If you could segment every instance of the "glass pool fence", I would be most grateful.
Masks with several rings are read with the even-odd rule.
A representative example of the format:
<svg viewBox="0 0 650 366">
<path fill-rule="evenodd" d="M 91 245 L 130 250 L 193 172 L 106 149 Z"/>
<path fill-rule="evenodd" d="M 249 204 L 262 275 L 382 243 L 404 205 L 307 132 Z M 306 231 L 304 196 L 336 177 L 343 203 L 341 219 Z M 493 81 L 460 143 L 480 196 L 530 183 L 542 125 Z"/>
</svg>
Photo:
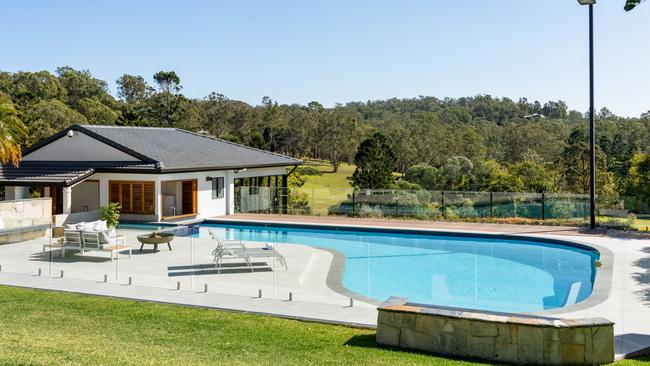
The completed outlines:
<svg viewBox="0 0 650 366">
<path fill-rule="evenodd" d="M 589 216 L 589 196 L 580 194 L 540 193 L 486 192 L 438 191 L 416 190 L 361 190 L 334 188 L 289 188 L 285 189 L 273 187 L 238 186 L 235 192 L 235 212 L 240 213 L 283 213 L 297 215 L 372 217 L 395 217 L 433 220 L 442 219 L 499 218 L 555 219 L 581 219 Z"/>
</svg>

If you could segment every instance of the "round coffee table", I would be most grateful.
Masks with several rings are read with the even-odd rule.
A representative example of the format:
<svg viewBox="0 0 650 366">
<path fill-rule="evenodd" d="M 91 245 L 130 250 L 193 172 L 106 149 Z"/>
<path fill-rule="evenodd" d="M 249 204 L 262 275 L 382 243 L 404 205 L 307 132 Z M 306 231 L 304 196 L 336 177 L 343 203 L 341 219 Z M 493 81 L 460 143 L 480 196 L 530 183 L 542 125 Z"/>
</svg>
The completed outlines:
<svg viewBox="0 0 650 366">
<path fill-rule="evenodd" d="M 174 239 L 174 233 L 153 233 L 151 234 L 146 234 L 137 236 L 138 241 L 141 243 L 140 252 L 142 252 L 143 247 L 145 244 L 154 246 L 154 252 L 158 252 L 158 245 L 163 244 L 167 244 L 170 251 L 172 250 L 170 242 Z"/>
</svg>

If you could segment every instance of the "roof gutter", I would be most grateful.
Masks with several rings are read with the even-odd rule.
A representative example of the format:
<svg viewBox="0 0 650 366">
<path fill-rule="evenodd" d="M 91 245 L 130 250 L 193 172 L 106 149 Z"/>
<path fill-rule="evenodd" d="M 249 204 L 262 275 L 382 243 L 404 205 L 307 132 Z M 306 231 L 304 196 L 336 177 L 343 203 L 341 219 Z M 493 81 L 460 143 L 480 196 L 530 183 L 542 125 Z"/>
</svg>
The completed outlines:
<svg viewBox="0 0 650 366">
<path fill-rule="evenodd" d="M 292 169 L 285 175 L 289 176 L 290 175 L 297 169 L 298 165 L 294 165 Z"/>
</svg>

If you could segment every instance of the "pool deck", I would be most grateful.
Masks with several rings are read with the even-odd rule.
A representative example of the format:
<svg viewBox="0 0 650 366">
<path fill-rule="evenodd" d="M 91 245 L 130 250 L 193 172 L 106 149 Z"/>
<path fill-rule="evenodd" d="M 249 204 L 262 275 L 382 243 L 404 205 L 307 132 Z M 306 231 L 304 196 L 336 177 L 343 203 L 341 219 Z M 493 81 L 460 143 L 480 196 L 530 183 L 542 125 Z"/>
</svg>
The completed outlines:
<svg viewBox="0 0 650 366">
<path fill-rule="evenodd" d="M 252 272 L 232 266 L 225 274 L 218 274 L 208 267 L 211 262 L 210 253 L 215 244 L 205 239 L 176 238 L 171 252 L 164 247 L 157 253 L 145 250 L 142 254 L 137 251 L 136 230 L 125 230 L 128 245 L 135 248 L 131 259 L 122 253 L 119 260 L 111 263 L 107 253 L 92 253 L 62 257 L 42 253 L 42 245 L 49 240 L 44 238 L 16 244 L 0 245 L 0 284 L 177 304 L 191 306 L 196 306 L 366 327 L 375 327 L 377 312 L 373 305 L 356 300 L 351 308 L 348 297 L 331 289 L 327 284 L 328 271 L 335 261 L 332 253 L 314 248 L 290 244 L 276 244 L 276 249 L 287 259 L 288 269 L 256 270 Z M 443 231 L 523 235 L 568 240 L 588 244 L 611 253 L 597 278 L 599 290 L 592 295 L 590 308 L 583 303 L 563 310 L 539 314 L 561 318 L 603 317 L 615 322 L 615 352 L 618 359 L 650 347 L 650 237 L 614 232 L 589 233 L 576 228 L 515 225 L 425 222 L 405 220 L 357 219 L 330 217 L 306 217 L 271 215 L 236 215 L 214 219 L 226 222 L 243 221 L 261 223 L 305 224 Z M 263 290 L 263 298 L 257 298 L 258 288 Z M 64 278 L 57 278 L 62 270 L 66 271 Z M 289 291 L 293 296 L 293 301 L 288 301 Z M 129 276 L 133 279 L 132 285 L 127 284 Z M 206 294 L 203 286 L 207 283 L 209 288 Z M 43 276 L 36 276 L 40 268 Z M 180 281 L 181 290 L 175 289 Z M 109 276 L 104 284 L 104 274 Z"/>
<path fill-rule="evenodd" d="M 591 231 L 585 228 L 564 226 L 526 225 L 512 224 L 453 222 L 432 221 L 399 219 L 367 218 L 356 218 L 336 216 L 303 216 L 268 214 L 237 214 L 226 216 L 218 216 L 210 219 L 222 221 L 240 221 L 274 223 L 297 224 L 332 225 L 393 228 L 423 230 L 492 233 L 509 234 L 528 234 L 572 236 L 588 236 L 630 238 L 645 239 L 650 240 L 650 233 L 632 231 L 628 232 L 617 230 L 599 230 Z"/>
</svg>

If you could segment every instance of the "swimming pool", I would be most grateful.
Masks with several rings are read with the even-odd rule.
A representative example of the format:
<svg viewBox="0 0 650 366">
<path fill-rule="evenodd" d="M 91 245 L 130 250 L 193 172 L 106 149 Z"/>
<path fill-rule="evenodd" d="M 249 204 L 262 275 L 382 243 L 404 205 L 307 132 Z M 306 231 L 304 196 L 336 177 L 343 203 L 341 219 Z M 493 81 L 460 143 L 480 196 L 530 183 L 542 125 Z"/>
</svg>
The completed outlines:
<svg viewBox="0 0 650 366">
<path fill-rule="evenodd" d="M 504 312 L 533 312 L 558 308 L 585 300 L 591 293 L 595 278 L 595 263 L 599 257 L 598 251 L 589 247 L 545 240 L 477 235 L 442 234 L 427 232 L 383 231 L 356 229 L 333 230 L 329 228 L 304 227 L 284 225 L 270 226 L 222 224 L 204 224 L 199 225 L 198 237 L 209 238 L 208 228 L 223 238 L 275 243 L 281 253 L 282 243 L 300 244 L 339 252 L 345 259 L 341 285 L 355 293 L 381 302 L 392 296 L 406 297 L 414 303 Z"/>
</svg>

